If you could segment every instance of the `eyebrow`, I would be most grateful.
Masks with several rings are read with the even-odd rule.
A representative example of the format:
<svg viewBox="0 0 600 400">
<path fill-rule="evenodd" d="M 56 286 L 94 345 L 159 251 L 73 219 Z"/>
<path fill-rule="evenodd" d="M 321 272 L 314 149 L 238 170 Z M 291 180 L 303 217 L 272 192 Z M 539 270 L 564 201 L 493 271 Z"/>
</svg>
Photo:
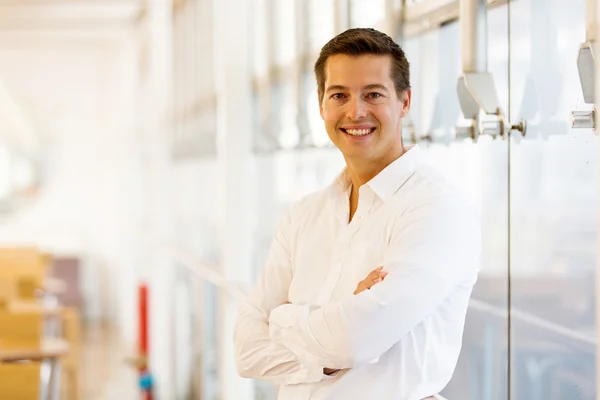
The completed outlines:
<svg viewBox="0 0 600 400">
<path fill-rule="evenodd" d="M 384 85 L 380 84 L 369 84 L 364 87 L 365 90 L 369 90 L 378 89 L 389 93 L 389 91 Z M 332 86 L 327 87 L 326 92 L 337 90 L 345 91 L 349 89 L 348 88 L 342 85 L 332 85 Z"/>
</svg>

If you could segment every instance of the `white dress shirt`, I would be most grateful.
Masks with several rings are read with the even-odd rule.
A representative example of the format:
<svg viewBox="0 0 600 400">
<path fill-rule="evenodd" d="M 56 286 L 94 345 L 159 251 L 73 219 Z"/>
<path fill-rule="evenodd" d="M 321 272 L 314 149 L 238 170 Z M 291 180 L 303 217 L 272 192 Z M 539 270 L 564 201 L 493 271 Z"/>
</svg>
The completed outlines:
<svg viewBox="0 0 600 400">
<path fill-rule="evenodd" d="M 359 189 L 359 199 L 357 211 L 349 224 L 349 197 L 351 182 L 344 171 L 330 187 L 305 197 L 294 205 L 281 222 L 271 247 L 267 263 L 255 287 L 240 308 L 234 334 L 236 362 L 240 375 L 272 382 L 279 385 L 279 400 L 419 400 L 440 392 L 451 379 L 459 355 L 467 306 L 479 268 L 481 231 L 478 219 L 459 193 L 441 174 L 426 163 L 418 146 L 414 146 Z M 383 281 L 357 295 L 352 295 L 358 283 L 379 266 L 389 273 Z M 323 367 L 341 370 L 331 376 L 323 375 Z"/>
</svg>

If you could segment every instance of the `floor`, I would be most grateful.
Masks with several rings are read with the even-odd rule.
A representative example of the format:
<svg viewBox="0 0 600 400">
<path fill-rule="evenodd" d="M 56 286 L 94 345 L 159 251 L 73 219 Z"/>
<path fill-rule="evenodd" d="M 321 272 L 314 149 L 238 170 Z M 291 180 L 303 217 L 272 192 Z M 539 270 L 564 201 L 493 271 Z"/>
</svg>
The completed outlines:
<svg viewBox="0 0 600 400">
<path fill-rule="evenodd" d="M 135 349 L 122 343 L 116 329 L 101 325 L 87 326 L 83 325 L 82 337 L 80 379 L 80 400 L 135 400 L 139 399 L 137 371 L 127 363 L 127 359 L 135 355 Z M 60 400 L 71 400 L 66 397 Z"/>
</svg>

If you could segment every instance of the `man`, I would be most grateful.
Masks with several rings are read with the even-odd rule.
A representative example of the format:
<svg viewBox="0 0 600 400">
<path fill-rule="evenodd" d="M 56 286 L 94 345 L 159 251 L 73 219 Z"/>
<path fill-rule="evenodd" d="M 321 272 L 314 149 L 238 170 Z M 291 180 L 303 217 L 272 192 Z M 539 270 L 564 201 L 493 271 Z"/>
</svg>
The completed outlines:
<svg viewBox="0 0 600 400">
<path fill-rule="evenodd" d="M 408 113 L 411 100 L 408 63 L 402 50 L 389 36 L 372 29 L 351 29 L 334 38 L 323 47 L 315 66 L 321 115 L 330 138 L 341 152 L 347 167 L 330 187 L 307 196 L 294 205 L 281 222 L 271 247 L 267 263 L 256 286 L 240 308 L 234 335 L 236 362 L 240 375 L 280 384 L 279 400 L 360 400 L 369 399 L 418 400 L 438 394 L 451 378 L 458 358 L 468 301 L 477 276 L 480 245 L 480 231 L 475 217 L 455 189 L 437 172 L 425 163 L 419 147 L 404 148 L 401 139 L 401 121 Z"/>
</svg>

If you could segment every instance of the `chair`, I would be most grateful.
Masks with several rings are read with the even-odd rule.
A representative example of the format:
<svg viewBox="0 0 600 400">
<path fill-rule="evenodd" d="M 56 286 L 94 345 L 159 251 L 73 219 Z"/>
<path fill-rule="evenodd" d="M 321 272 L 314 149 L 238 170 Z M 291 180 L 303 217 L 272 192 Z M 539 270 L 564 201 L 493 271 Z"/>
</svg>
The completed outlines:
<svg viewBox="0 0 600 400">
<path fill-rule="evenodd" d="M 30 400 L 40 400 L 41 386 L 40 378 L 41 372 L 41 362 L 27 362 L 23 363 L 0 363 L 0 399 Z"/>
</svg>

